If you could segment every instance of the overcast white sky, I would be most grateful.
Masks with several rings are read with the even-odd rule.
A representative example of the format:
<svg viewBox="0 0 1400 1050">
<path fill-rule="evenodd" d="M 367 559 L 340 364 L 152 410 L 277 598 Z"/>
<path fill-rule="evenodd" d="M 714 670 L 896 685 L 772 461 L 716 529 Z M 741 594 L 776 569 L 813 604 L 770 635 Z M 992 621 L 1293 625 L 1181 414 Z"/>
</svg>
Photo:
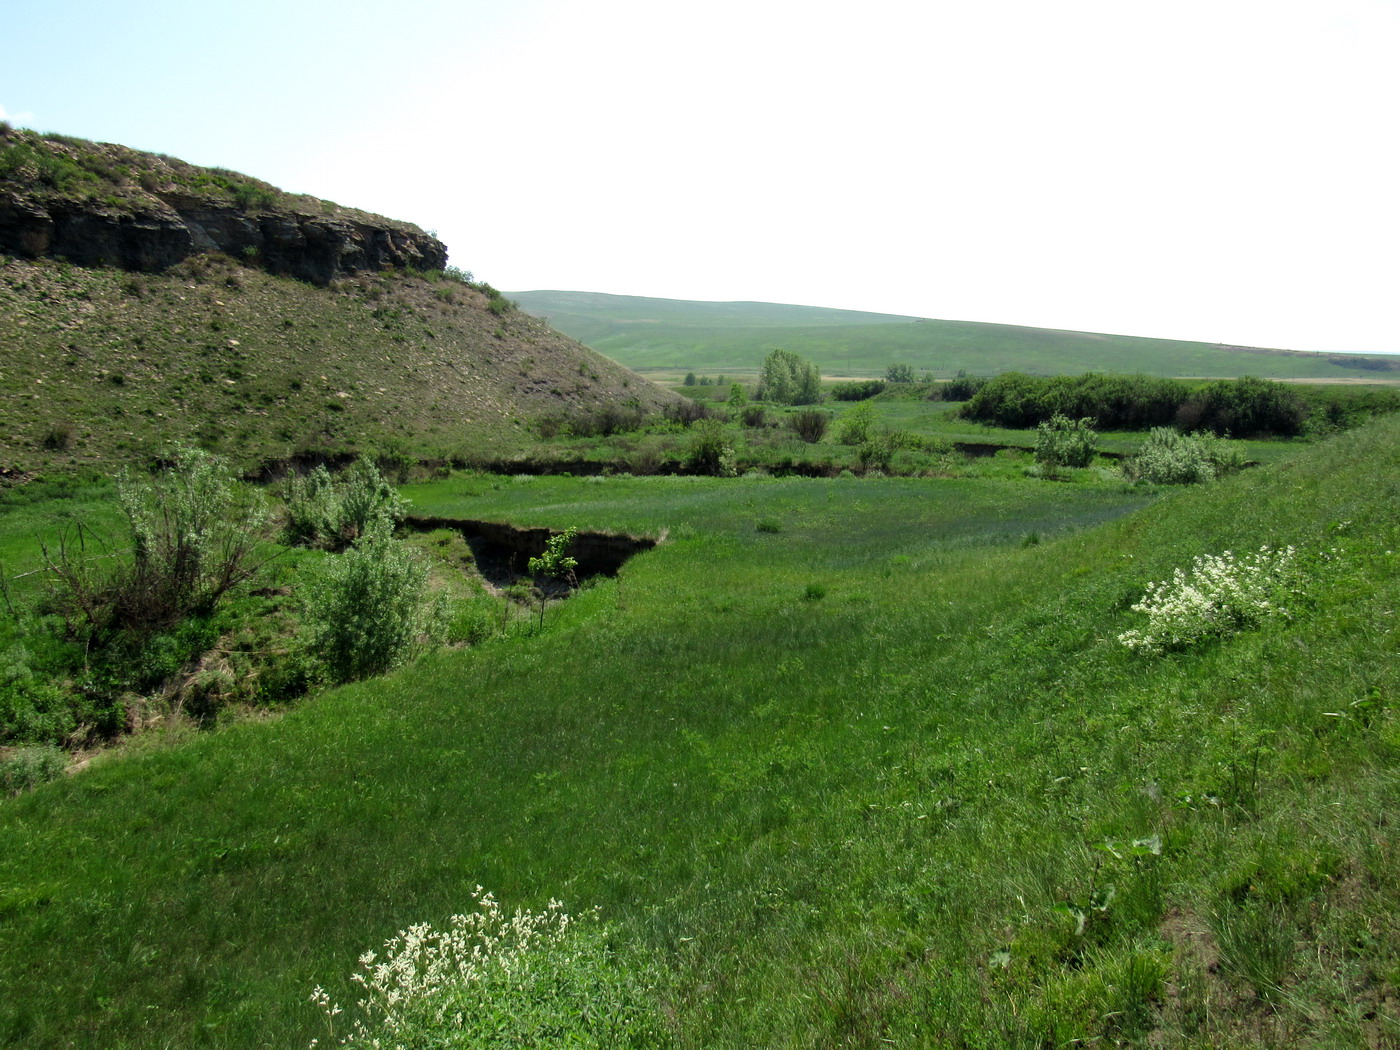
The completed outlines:
<svg viewBox="0 0 1400 1050">
<path fill-rule="evenodd" d="M 1394 317 L 1400 247 L 1400 0 L 926 0 L 922 3 L 759 0 L 494 0 L 490 1 L 244 0 L 234 6 L 165 1 L 8 0 L 1 12 L 0 112 L 21 125 L 110 141 L 243 171 L 282 186 L 420 223 L 447 241 L 453 262 L 504 289 L 571 289 L 691 299 L 745 299 L 1301 349 L 1400 352 L 1400 326 Z"/>
</svg>

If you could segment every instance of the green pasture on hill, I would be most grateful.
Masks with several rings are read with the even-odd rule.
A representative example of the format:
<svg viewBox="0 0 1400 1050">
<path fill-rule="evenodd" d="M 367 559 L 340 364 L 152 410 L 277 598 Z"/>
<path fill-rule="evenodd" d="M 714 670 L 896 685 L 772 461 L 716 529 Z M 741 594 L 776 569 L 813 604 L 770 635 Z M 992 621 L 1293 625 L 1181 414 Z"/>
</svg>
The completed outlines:
<svg viewBox="0 0 1400 1050">
<path fill-rule="evenodd" d="M 664 542 L 549 611 L 544 629 L 431 655 L 387 677 L 323 693 L 272 719 L 123 748 L 0 808 L 0 1040 L 21 1047 L 303 1046 L 332 1036 L 307 998 L 318 983 L 349 1004 L 357 957 L 415 921 L 444 922 L 481 883 L 509 906 L 601 907 L 619 957 L 645 977 L 677 1047 L 1387 1046 L 1400 1040 L 1400 836 L 1393 818 L 1400 744 L 1397 601 L 1400 597 L 1400 419 L 1389 418 L 1209 486 L 1160 494 L 1104 480 L 1069 485 L 1018 478 L 535 478 L 465 474 L 405 489 L 418 513 L 647 534 Z M 1203 554 L 1254 549 L 1295 544 L 1305 571 L 1286 618 L 1182 653 L 1145 659 L 1117 643 L 1146 587 Z"/>
<path fill-rule="evenodd" d="M 528 312 L 546 318 L 556 328 L 634 370 L 670 377 L 690 371 L 712 374 L 755 373 L 769 351 L 785 348 L 817 363 L 825 375 L 883 376 L 890 363 L 901 362 L 944 379 L 962 369 L 975 376 L 1016 370 L 1039 375 L 1075 374 L 1087 371 L 1140 372 L 1154 375 L 1228 377 L 1246 374 L 1267 378 L 1392 381 L 1400 380 L 1400 359 L 1385 356 L 1306 353 L 1176 340 L 889 315 L 763 303 L 710 303 L 574 292 L 528 291 L 507 293 Z"/>
</svg>

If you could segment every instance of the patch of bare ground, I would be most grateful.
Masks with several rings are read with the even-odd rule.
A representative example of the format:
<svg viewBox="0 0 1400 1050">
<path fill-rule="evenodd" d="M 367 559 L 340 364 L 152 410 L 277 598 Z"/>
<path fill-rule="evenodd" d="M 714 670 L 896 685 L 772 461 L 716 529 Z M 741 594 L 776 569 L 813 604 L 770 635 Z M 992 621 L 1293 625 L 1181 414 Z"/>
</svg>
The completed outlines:
<svg viewBox="0 0 1400 1050">
<path fill-rule="evenodd" d="M 1246 982 L 1231 979 L 1222 965 L 1220 946 L 1207 921 L 1192 910 L 1172 907 L 1162 921 L 1158 931 L 1173 947 L 1173 964 L 1164 988 L 1158 1027 L 1148 1036 L 1148 1045 L 1168 1050 L 1191 1047 L 1219 1046 L 1282 1047 L 1290 1045 L 1286 1021 L 1273 1005 L 1258 997 Z"/>
<path fill-rule="evenodd" d="M 1163 992 L 1157 1027 L 1148 1038 L 1149 1045 L 1167 1050 L 1212 1047 L 1275 1048 L 1341 1046 L 1394 1050 L 1400 1047 L 1400 993 L 1394 978 L 1400 971 L 1400 916 L 1378 901 L 1392 900 L 1400 878 L 1395 867 L 1395 843 L 1376 843 L 1377 855 L 1349 864 L 1317 899 L 1280 918 L 1280 928 L 1297 930 L 1288 972 L 1273 986 L 1258 986 L 1249 980 L 1250 959 L 1231 958 L 1217 935 L 1221 920 L 1184 907 L 1171 908 L 1159 925 L 1159 933 L 1173 948 L 1173 964 Z"/>
</svg>

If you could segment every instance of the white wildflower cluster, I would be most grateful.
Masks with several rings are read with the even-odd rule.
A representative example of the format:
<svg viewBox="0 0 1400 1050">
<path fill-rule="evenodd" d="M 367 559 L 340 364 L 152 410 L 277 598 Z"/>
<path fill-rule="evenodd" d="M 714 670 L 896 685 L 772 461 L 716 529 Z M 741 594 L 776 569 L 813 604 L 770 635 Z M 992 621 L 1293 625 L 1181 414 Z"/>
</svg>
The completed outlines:
<svg viewBox="0 0 1400 1050">
<path fill-rule="evenodd" d="M 1118 640 L 1130 649 L 1150 656 L 1186 648 L 1208 638 L 1227 636 L 1270 619 L 1289 616 L 1286 599 L 1297 590 L 1296 550 L 1291 546 L 1277 549 L 1265 546 L 1255 553 L 1239 559 L 1231 552 L 1196 557 L 1189 572 L 1176 569 L 1171 580 L 1150 583 L 1142 600 L 1132 606 L 1133 611 L 1148 615 L 1146 628 L 1119 634 Z"/>
<path fill-rule="evenodd" d="M 462 1026 L 463 992 L 480 985 L 497 985 L 529 975 L 533 956 L 562 944 L 575 920 L 563 911 L 559 901 L 551 900 L 544 911 L 506 913 L 492 895 L 478 886 L 473 894 L 477 907 L 472 913 L 453 915 L 446 930 L 438 930 L 426 923 L 413 926 L 385 942 L 382 955 L 370 950 L 360 957 L 360 969 L 350 978 L 364 990 L 350 1032 L 338 1039 L 338 1045 L 371 1048 L 398 1047 L 400 1033 L 420 1030 L 424 1022 L 449 1028 Z M 334 1039 L 336 1018 L 343 1011 L 319 985 L 310 997 L 326 1016 L 327 1028 Z"/>
</svg>

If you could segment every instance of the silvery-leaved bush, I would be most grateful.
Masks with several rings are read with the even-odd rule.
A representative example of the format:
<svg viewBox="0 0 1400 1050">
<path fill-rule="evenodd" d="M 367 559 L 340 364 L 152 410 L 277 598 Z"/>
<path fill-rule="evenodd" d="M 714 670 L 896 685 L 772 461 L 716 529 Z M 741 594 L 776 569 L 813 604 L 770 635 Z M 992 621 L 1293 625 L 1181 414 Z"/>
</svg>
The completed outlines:
<svg viewBox="0 0 1400 1050">
<path fill-rule="evenodd" d="M 1230 550 L 1218 555 L 1198 555 L 1189 571 L 1175 570 L 1171 580 L 1150 583 L 1142 600 L 1132 606 L 1133 611 L 1148 615 L 1147 627 L 1122 633 L 1117 639 L 1130 649 L 1150 656 L 1187 648 L 1208 638 L 1226 636 L 1259 624 L 1268 619 L 1289 616 L 1288 599 L 1296 593 L 1299 581 L 1295 547 L 1273 548 L 1264 545 L 1258 552 L 1238 559 Z"/>
</svg>

